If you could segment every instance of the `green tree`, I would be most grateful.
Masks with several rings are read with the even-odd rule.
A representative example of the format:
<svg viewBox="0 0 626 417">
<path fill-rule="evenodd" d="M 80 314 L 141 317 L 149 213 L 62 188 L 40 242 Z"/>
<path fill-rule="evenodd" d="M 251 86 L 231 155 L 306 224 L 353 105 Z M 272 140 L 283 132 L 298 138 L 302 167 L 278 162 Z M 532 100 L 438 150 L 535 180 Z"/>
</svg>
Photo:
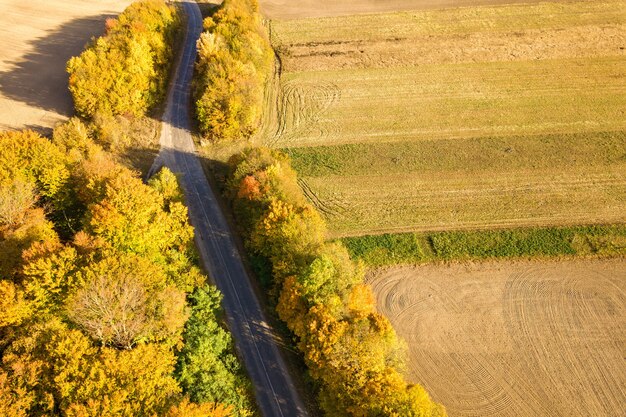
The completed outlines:
<svg viewBox="0 0 626 417">
<path fill-rule="evenodd" d="M 232 406 L 233 416 L 252 416 L 248 393 L 248 385 L 237 360 L 233 353 L 233 346 L 231 337 L 219 323 L 218 314 L 220 307 L 221 295 L 215 287 L 206 286 L 197 289 L 189 298 L 191 309 L 191 315 L 185 326 L 184 337 L 184 346 L 178 356 L 176 371 L 177 378 L 185 393 L 189 395 L 192 401 L 199 403 L 220 403 Z"/>
</svg>

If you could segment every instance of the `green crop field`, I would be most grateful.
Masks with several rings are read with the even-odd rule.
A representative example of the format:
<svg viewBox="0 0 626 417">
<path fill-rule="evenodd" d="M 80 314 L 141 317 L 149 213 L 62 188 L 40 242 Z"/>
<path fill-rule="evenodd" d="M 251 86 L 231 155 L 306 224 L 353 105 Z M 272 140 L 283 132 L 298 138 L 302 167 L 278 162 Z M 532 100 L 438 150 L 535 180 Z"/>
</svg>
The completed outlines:
<svg viewBox="0 0 626 417">
<path fill-rule="evenodd" d="M 556 227 L 479 231 L 458 231 L 418 232 L 347 237 L 342 239 L 349 251 L 352 258 L 364 261 L 366 265 L 374 267 L 397 264 L 417 264 L 435 261 L 481 260 L 493 258 L 520 258 L 582 256 L 607 257 L 623 255 L 626 251 L 626 225 L 614 225 L 610 226 L 590 226 Z"/>
<path fill-rule="evenodd" d="M 276 98 L 278 112 L 271 129 L 266 129 L 265 142 L 288 151 L 300 175 L 302 189 L 326 217 L 333 237 L 404 231 L 430 231 L 608 223 L 623 223 L 626 219 L 626 6 L 624 1 L 585 1 L 528 5 L 494 6 L 293 20 L 272 22 L 272 41 L 281 59 L 280 90 Z"/>
</svg>

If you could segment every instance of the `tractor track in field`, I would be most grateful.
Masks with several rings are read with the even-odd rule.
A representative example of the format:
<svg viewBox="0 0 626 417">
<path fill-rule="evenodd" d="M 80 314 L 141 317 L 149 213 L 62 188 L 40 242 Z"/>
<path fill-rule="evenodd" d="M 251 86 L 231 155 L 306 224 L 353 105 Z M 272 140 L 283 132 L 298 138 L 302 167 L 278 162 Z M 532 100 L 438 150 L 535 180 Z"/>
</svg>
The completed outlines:
<svg viewBox="0 0 626 417">
<path fill-rule="evenodd" d="M 269 143 L 274 144 L 279 143 L 283 146 L 298 145 L 299 138 L 306 137 L 314 137 L 318 141 L 322 141 L 339 130 L 339 126 L 333 124 L 329 126 L 318 123 L 324 115 L 341 97 L 341 92 L 335 84 L 330 82 L 310 83 L 304 83 L 289 81 L 280 81 L 280 92 L 277 99 L 278 115 L 278 123 L 276 132 L 273 138 L 268 139 Z"/>
</svg>

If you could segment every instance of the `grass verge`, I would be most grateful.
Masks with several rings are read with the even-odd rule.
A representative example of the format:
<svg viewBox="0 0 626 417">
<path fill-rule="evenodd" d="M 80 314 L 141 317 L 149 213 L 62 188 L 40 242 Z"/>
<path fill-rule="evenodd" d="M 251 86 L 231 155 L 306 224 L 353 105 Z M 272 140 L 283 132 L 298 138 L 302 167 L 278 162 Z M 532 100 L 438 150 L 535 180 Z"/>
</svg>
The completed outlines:
<svg viewBox="0 0 626 417">
<path fill-rule="evenodd" d="M 455 231 L 388 234 L 341 238 L 353 259 L 360 259 L 370 266 L 379 266 L 461 260 L 478 260 L 496 258 L 517 258 L 575 256 L 626 256 L 626 224 L 565 227 L 529 228 L 499 230 Z"/>
</svg>

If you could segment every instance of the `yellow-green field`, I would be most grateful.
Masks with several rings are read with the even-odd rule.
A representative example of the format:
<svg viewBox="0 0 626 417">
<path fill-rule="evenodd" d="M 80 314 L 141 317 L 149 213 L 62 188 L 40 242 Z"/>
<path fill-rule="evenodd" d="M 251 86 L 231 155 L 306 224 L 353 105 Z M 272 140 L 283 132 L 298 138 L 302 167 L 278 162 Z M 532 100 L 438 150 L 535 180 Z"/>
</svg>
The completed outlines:
<svg viewBox="0 0 626 417">
<path fill-rule="evenodd" d="M 332 234 L 340 236 L 407 230 L 434 230 L 625 222 L 626 214 L 626 1 L 588 1 L 584 2 L 477 7 L 271 22 L 272 41 L 280 56 L 282 67 L 277 117 L 265 142 L 288 150 L 301 177 L 304 190 L 327 217 Z"/>
</svg>

